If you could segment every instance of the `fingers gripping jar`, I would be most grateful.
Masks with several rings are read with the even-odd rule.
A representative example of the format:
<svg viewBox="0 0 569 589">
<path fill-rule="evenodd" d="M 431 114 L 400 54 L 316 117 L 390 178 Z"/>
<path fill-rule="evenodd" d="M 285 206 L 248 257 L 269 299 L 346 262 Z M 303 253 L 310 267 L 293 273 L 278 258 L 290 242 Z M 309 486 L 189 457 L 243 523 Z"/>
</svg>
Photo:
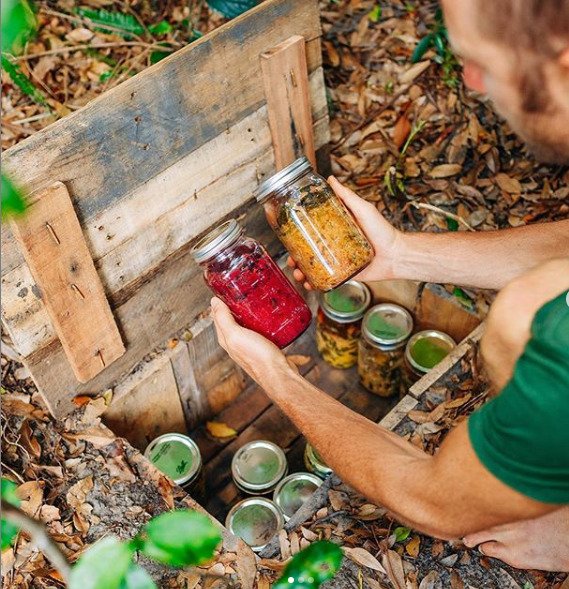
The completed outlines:
<svg viewBox="0 0 569 589">
<path fill-rule="evenodd" d="M 243 326 L 263 335 L 281 348 L 288 345 L 304 332 L 311 322 L 311 311 L 299 294 L 267 252 L 258 242 L 245 236 L 241 227 L 235 220 L 230 220 L 213 230 L 200 240 L 192 250 L 193 257 L 202 266 L 206 283 L 229 307 L 238 322 Z"/>
<path fill-rule="evenodd" d="M 322 291 L 328 291 L 342 284 L 360 271 L 371 262 L 374 254 L 372 246 L 348 210 L 323 178 L 313 170 L 307 158 L 302 157 L 262 183 L 256 194 L 257 201 L 263 204 L 268 221 L 272 228 L 313 287 Z"/>
<path fill-rule="evenodd" d="M 359 344 L 358 365 L 358 372 L 362 385 L 371 392 L 383 397 L 388 397 L 398 394 L 401 390 L 403 382 L 404 346 L 413 329 L 413 319 L 407 310 L 397 305 L 384 303 L 374 306 L 365 315 L 362 325 L 362 337 Z"/>
<path fill-rule="evenodd" d="M 316 322 L 316 340 L 317 348 L 322 357 L 327 363 L 336 368 L 345 369 L 352 367 L 357 363 L 359 338 L 360 338 L 362 318 L 371 300 L 371 293 L 365 284 L 354 280 L 350 280 L 337 288 L 321 295 Z"/>
</svg>

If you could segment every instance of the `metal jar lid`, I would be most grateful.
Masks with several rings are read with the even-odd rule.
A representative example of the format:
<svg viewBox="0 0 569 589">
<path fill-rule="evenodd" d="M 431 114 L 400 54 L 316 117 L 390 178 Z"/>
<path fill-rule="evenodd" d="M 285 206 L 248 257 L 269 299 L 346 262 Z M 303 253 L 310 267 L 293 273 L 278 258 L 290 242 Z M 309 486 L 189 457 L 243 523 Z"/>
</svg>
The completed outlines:
<svg viewBox="0 0 569 589">
<path fill-rule="evenodd" d="M 200 263 L 214 256 L 232 244 L 242 233 L 242 229 L 238 222 L 234 219 L 230 219 L 210 231 L 197 242 L 191 250 L 191 254 L 196 261 Z"/>
<path fill-rule="evenodd" d="M 312 169 L 311 162 L 304 156 L 299 158 L 275 174 L 263 181 L 256 191 L 255 195 L 257 202 L 262 203 L 272 193 L 299 177 L 308 170 Z"/>
<path fill-rule="evenodd" d="M 390 303 L 383 303 L 373 307 L 365 314 L 362 325 L 362 333 L 367 340 L 381 349 L 394 349 L 402 346 L 411 333 L 413 328 L 413 320 L 409 312 L 401 306 Z"/>
<path fill-rule="evenodd" d="M 340 323 L 347 323 L 359 320 L 364 314 L 371 301 L 371 294 L 368 288 L 364 283 L 354 280 L 349 280 L 340 286 L 320 295 L 320 306 L 323 312 L 331 319 Z"/>
<path fill-rule="evenodd" d="M 436 330 L 424 330 L 413 335 L 408 341 L 405 352 L 406 359 L 413 368 L 422 373 L 426 373 L 443 359 L 456 346 L 456 342 L 446 333 Z"/>
<path fill-rule="evenodd" d="M 232 460 L 231 469 L 234 482 L 241 490 L 251 494 L 263 494 L 272 491 L 281 479 L 286 475 L 288 468 L 286 457 L 282 449 L 272 442 L 262 440 L 258 440 L 246 444 L 237 451 Z"/>
<path fill-rule="evenodd" d="M 327 465 L 313 446 L 307 443 L 305 448 L 304 459 L 306 467 L 312 472 L 323 479 L 334 471 Z"/>
<path fill-rule="evenodd" d="M 275 503 L 282 511 L 285 521 L 288 521 L 302 506 L 305 502 L 316 490 L 323 482 L 318 476 L 310 473 L 298 472 L 285 477 L 278 485 L 274 492 L 273 499 Z"/>
<path fill-rule="evenodd" d="M 233 534 L 240 538 L 256 552 L 260 552 L 270 540 L 284 525 L 284 519 L 281 511 L 273 501 L 262 497 L 252 497 L 237 503 L 228 514 L 225 523 L 226 528 Z"/>
<path fill-rule="evenodd" d="M 196 443 L 190 437 L 177 433 L 169 433 L 160 436 L 152 441 L 145 450 L 144 455 L 153 465 L 170 478 L 178 485 L 182 486 L 193 481 L 200 472 L 202 465 L 202 461 L 200 451 Z"/>
</svg>

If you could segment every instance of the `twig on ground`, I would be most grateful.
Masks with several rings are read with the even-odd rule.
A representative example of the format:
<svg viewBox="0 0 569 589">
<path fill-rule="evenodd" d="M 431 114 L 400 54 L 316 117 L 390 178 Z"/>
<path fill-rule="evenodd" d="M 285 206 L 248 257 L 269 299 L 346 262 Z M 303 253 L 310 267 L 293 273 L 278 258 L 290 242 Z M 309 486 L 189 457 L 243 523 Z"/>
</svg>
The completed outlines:
<svg viewBox="0 0 569 589">
<path fill-rule="evenodd" d="M 475 232 L 475 229 L 465 220 L 460 216 L 450 212 L 444 210 L 434 205 L 427 203 L 423 203 L 411 202 L 410 204 L 416 208 L 421 209 L 426 209 L 453 219 L 458 222 L 463 224 L 469 231 Z"/>
<path fill-rule="evenodd" d="M 90 44 L 71 46 L 62 47 L 51 50 L 16 57 L 17 61 L 29 60 L 48 55 L 53 55 L 77 51 L 92 49 L 96 50 L 99 49 L 115 47 L 136 46 L 144 47 L 148 49 L 156 49 L 162 51 L 174 51 L 174 48 L 169 48 L 159 44 L 154 44 L 136 41 L 126 41 L 122 42 L 114 42 L 95 44 Z"/>
</svg>

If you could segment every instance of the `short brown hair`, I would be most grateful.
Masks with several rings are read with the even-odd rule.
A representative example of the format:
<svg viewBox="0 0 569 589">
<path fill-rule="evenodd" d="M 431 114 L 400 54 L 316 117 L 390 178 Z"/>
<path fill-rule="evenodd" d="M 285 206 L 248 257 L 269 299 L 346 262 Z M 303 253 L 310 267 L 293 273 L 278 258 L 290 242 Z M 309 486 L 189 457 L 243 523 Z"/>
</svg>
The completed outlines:
<svg viewBox="0 0 569 589">
<path fill-rule="evenodd" d="M 479 10 L 478 26 L 481 33 L 495 41 L 509 45 L 519 54 L 520 85 L 523 91 L 522 109 L 527 112 L 542 112 L 552 107 L 546 85 L 544 70 L 545 61 L 557 58 L 569 44 L 569 0 L 478 0 Z"/>
</svg>

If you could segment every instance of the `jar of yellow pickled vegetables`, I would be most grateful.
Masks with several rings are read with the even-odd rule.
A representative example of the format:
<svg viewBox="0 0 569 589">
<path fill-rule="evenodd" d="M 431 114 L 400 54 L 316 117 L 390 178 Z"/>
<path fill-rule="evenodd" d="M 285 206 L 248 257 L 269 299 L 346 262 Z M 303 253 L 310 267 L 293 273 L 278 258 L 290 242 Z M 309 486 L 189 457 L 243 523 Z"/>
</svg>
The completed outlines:
<svg viewBox="0 0 569 589">
<path fill-rule="evenodd" d="M 328 291 L 340 285 L 355 275 L 371 262 L 374 254 L 373 248 L 348 210 L 324 179 L 313 170 L 307 158 L 302 157 L 263 182 L 258 189 L 256 195 L 257 201 L 263 205 L 269 223 L 311 285 L 320 291 Z"/>
<path fill-rule="evenodd" d="M 321 294 L 316 323 L 316 340 L 317 348 L 323 359 L 332 366 L 336 368 L 347 369 L 357 364 L 358 344 L 361 332 L 361 325 L 362 319 L 371 299 L 370 291 L 365 284 L 354 280 L 350 280 L 337 288 Z"/>
<path fill-rule="evenodd" d="M 362 385 L 371 392 L 383 397 L 388 397 L 399 394 L 402 390 L 404 382 L 404 348 L 413 328 L 413 321 L 409 311 L 395 304 L 385 303 L 372 307 L 365 315 L 362 324 L 362 336 L 359 343 L 358 364 L 358 372 Z"/>
</svg>

